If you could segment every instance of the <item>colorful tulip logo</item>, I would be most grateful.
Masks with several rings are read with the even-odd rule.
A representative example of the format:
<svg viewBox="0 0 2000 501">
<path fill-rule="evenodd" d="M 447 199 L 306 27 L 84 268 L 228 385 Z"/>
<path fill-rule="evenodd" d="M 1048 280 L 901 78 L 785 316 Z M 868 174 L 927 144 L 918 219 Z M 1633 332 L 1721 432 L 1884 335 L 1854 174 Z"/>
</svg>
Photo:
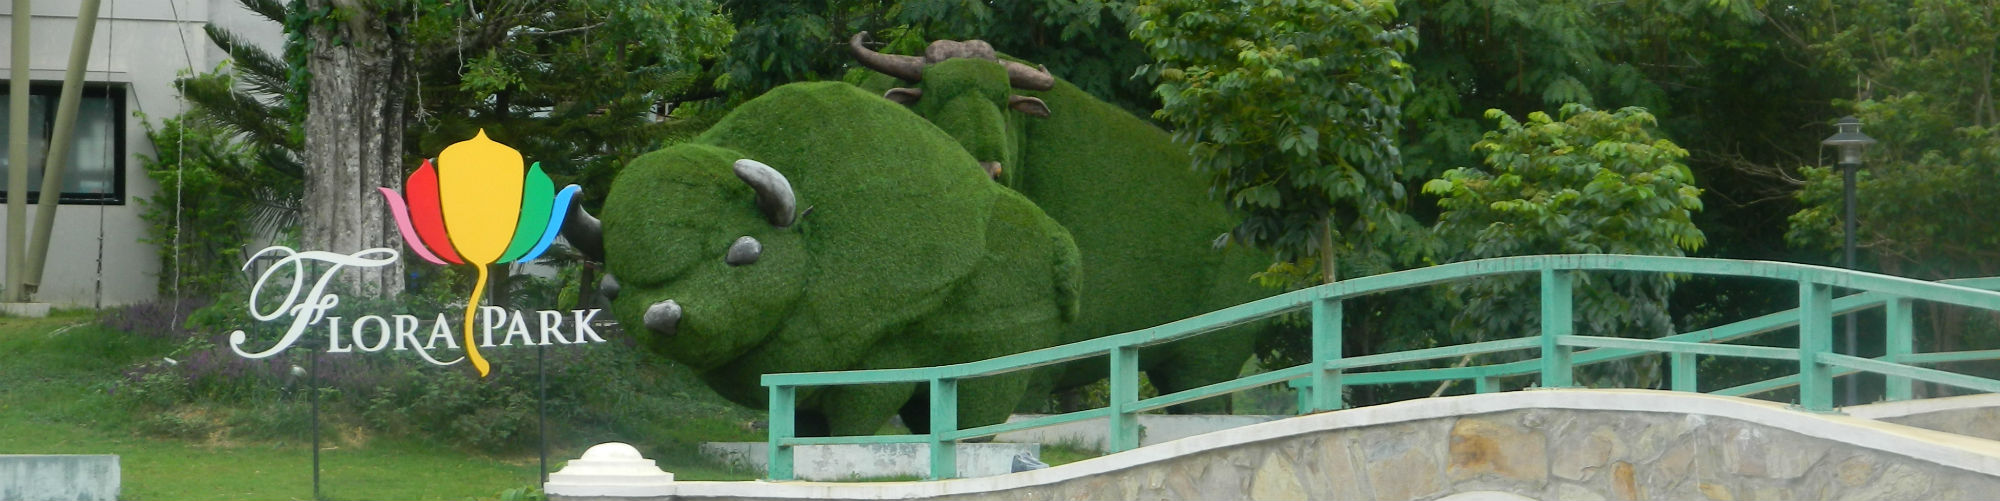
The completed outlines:
<svg viewBox="0 0 2000 501">
<path fill-rule="evenodd" d="M 570 203 L 581 188 L 572 184 L 556 193 L 552 182 L 537 163 L 523 171 L 523 158 L 518 151 L 487 138 L 482 129 L 474 138 L 448 146 L 438 157 L 436 168 L 428 159 L 408 177 L 402 197 L 389 188 L 378 188 L 385 197 L 407 246 L 420 257 L 437 265 L 470 264 L 477 268 L 477 282 L 466 307 L 463 332 L 467 357 L 482 377 L 490 373 L 490 365 L 479 353 L 473 337 L 473 319 L 488 279 L 488 265 L 532 260 L 544 253 L 558 234 Z"/>
</svg>

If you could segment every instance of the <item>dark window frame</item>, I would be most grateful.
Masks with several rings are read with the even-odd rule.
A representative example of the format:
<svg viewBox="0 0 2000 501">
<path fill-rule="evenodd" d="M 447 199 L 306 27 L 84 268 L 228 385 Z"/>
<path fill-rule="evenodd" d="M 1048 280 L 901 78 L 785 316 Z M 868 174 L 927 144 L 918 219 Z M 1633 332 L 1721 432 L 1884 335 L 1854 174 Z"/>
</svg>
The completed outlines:
<svg viewBox="0 0 2000 501">
<path fill-rule="evenodd" d="M 129 90 L 127 84 L 116 82 L 83 82 L 80 97 L 104 97 L 109 101 L 114 118 L 112 136 L 112 190 L 106 193 L 82 192 L 64 192 L 58 200 L 59 205 L 84 205 L 117 206 L 126 205 L 128 199 L 126 146 L 127 138 L 127 101 Z M 46 97 L 51 109 L 44 113 L 44 129 L 53 134 L 54 115 L 60 99 L 61 82 L 30 81 L 30 95 Z M 40 183 L 31 177 L 27 203 L 35 204 L 40 202 Z M 8 201 L 7 171 L 0 169 L 0 204 Z M 0 79 L 0 99 L 11 98 L 5 87 L 9 82 Z M 6 141 L 5 132 L 0 133 L 0 141 Z M 7 117 L 0 117 L 0 124 L 5 124 Z M 5 131 L 7 126 L 0 125 L 0 131 Z"/>
</svg>

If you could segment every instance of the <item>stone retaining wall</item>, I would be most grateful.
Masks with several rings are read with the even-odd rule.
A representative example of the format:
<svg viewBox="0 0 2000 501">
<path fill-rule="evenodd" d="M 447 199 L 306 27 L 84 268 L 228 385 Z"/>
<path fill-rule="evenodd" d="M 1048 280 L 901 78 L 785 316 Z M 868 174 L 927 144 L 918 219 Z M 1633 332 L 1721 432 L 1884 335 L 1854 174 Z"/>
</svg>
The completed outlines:
<svg viewBox="0 0 2000 501">
<path fill-rule="evenodd" d="M 1537 499 L 1587 500 L 1688 499 L 1989 499 L 2000 490 L 2000 478 L 1952 469 L 1921 460 L 1850 447 L 1788 431 L 1728 419 L 1669 414 L 1550 410 L 1526 410 L 1316 433 L 1297 438 L 1205 452 L 1110 474 L 1000 492 L 943 497 L 934 499 L 1372 499 L 1385 500 L 1432 499 L 1460 492 L 1502 491 Z"/>
<path fill-rule="evenodd" d="M 1215 433 L 1044 470 L 976 479 L 867 485 L 796 482 L 684 482 L 655 499 L 1085 499 L 1437 499 L 1461 493 L 1509 493 L 1536 499 L 1588 500 L 1639 499 L 1990 499 L 2000 492 L 2000 442 L 1836 415 L 1811 414 L 1753 400 L 1680 393 L 1627 390 L 1547 390 L 1429 399 L 1301 417 Z"/>
</svg>

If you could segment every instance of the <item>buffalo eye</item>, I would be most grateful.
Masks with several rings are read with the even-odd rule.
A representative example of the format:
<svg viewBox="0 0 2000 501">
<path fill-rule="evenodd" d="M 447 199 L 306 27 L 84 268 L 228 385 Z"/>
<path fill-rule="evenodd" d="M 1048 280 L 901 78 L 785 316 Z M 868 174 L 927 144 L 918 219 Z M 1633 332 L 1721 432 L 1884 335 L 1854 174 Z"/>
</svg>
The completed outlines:
<svg viewBox="0 0 2000 501">
<path fill-rule="evenodd" d="M 725 256 L 725 263 L 731 266 L 741 266 L 755 263 L 761 256 L 761 242 L 749 236 L 743 236 L 735 240 L 728 250 Z"/>
</svg>

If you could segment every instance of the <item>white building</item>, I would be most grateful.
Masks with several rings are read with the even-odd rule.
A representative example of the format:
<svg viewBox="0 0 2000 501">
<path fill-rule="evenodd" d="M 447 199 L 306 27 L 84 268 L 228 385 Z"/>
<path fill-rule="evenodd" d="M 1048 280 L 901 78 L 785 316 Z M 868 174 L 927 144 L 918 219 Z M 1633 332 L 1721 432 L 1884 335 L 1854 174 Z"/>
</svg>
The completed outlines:
<svg viewBox="0 0 2000 501">
<path fill-rule="evenodd" d="M 100 0 L 99 18 L 85 75 L 73 156 L 68 168 L 40 292 L 33 300 L 63 307 L 115 306 L 155 299 L 161 266 L 154 246 L 143 244 L 147 226 L 141 217 L 146 199 L 153 198 L 159 187 L 145 174 L 142 159 L 156 153 L 145 134 L 147 124 L 181 113 L 185 106 L 171 85 L 177 75 L 214 70 L 229 57 L 209 42 L 201 27 L 212 22 L 277 52 L 283 29 L 229 0 Z M 31 190 L 40 190 L 40 155 L 46 155 L 49 131 L 80 8 L 80 0 L 33 0 L 30 67 L 34 88 Z M 10 77 L 13 61 L 5 60 L 11 49 L 12 2 L 0 2 L 0 82 Z M 4 140 L 0 140 L 0 191 L 4 191 L 7 163 Z M 8 88 L 0 83 L 0 123 L 4 123 Z M 4 232 L 0 232 L 0 252 L 4 252 Z M 31 202 L 29 220 L 32 227 L 34 207 Z"/>
</svg>

